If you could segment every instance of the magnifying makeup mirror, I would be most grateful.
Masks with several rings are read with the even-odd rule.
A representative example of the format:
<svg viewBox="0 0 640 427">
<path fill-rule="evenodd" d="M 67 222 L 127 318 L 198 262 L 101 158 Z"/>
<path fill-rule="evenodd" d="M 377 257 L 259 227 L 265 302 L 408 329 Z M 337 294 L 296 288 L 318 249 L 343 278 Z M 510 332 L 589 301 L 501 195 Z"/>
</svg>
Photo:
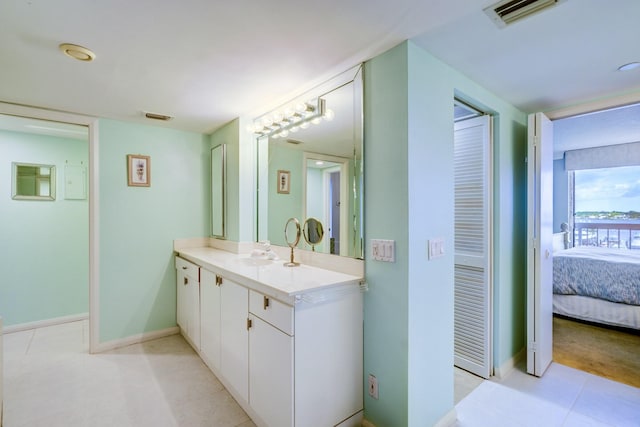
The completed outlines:
<svg viewBox="0 0 640 427">
<path fill-rule="evenodd" d="M 311 247 L 313 252 L 315 250 L 315 245 L 319 244 L 322 241 L 324 233 L 323 227 L 321 222 L 315 218 L 308 218 L 304 223 L 302 228 L 303 234 L 305 240 Z"/>
</svg>

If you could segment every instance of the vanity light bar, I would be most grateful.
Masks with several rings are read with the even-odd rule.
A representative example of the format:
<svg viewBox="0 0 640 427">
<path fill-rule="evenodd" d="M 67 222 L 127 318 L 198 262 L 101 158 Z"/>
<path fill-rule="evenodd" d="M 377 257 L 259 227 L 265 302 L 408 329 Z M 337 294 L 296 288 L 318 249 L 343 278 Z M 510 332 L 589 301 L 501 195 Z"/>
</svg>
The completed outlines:
<svg viewBox="0 0 640 427">
<path fill-rule="evenodd" d="M 266 136 L 274 138 L 287 137 L 290 132 L 296 132 L 301 129 L 305 129 L 309 127 L 310 123 L 319 124 L 322 118 L 328 120 L 332 120 L 334 116 L 333 111 L 326 108 L 326 101 L 318 96 L 315 102 L 300 103 L 292 107 L 285 108 L 283 112 L 277 111 L 257 119 L 249 131 L 260 136 Z"/>
</svg>

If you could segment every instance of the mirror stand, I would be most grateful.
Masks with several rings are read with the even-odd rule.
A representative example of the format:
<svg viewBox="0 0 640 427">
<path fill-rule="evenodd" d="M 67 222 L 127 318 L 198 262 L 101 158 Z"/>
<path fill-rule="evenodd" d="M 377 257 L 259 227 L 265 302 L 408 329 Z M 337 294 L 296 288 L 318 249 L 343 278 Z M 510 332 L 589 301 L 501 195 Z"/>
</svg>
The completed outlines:
<svg viewBox="0 0 640 427">
<path fill-rule="evenodd" d="M 291 247 L 290 252 L 290 261 L 285 263 L 284 264 L 285 267 L 295 267 L 300 265 L 300 263 L 294 261 L 294 247 Z"/>
</svg>

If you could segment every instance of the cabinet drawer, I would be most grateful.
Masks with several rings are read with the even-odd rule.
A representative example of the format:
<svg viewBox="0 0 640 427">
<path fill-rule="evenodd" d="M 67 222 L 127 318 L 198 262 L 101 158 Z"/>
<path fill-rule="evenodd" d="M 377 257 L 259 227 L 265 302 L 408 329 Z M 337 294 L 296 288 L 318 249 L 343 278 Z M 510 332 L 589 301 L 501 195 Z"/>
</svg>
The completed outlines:
<svg viewBox="0 0 640 427">
<path fill-rule="evenodd" d="M 199 266 L 179 257 L 175 257 L 175 266 L 176 270 L 181 271 L 186 275 L 199 282 Z"/>
<path fill-rule="evenodd" d="M 249 297 L 249 310 L 251 313 L 267 322 L 289 335 L 294 336 L 294 309 L 291 307 L 255 291 L 251 290 Z"/>
</svg>

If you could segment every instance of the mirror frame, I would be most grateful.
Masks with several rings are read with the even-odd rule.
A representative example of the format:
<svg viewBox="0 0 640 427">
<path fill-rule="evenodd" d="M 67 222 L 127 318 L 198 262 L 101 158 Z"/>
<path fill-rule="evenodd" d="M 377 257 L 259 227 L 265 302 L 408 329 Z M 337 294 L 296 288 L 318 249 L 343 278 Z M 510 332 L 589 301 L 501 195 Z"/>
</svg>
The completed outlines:
<svg viewBox="0 0 640 427">
<path fill-rule="evenodd" d="M 226 239 L 226 197 L 227 193 L 226 184 L 226 144 L 221 144 L 211 149 L 211 235 L 217 238 Z"/>
<path fill-rule="evenodd" d="M 354 254 L 335 255 L 358 259 L 364 259 L 364 185 L 364 75 L 364 64 L 359 64 L 332 78 L 281 105 L 280 107 L 293 102 L 297 99 L 312 97 L 319 97 L 350 84 L 354 84 L 353 108 L 354 116 L 357 120 L 354 129 L 354 146 L 359 148 L 359 159 L 354 158 L 355 162 L 353 166 L 355 175 L 359 182 L 349 182 L 349 189 L 357 189 L 356 197 L 349 197 L 353 210 L 359 214 L 348 221 L 348 226 L 355 229 L 355 238 L 359 238 L 359 243 L 354 240 L 352 245 Z M 269 138 L 265 136 L 256 136 L 257 174 L 257 192 L 255 210 L 255 241 L 269 240 L 268 232 L 269 200 L 270 185 L 268 168 L 269 158 Z M 274 109 L 254 118 L 255 122 L 276 110 Z M 302 206 L 301 211 L 306 213 L 306 206 Z"/>
<path fill-rule="evenodd" d="M 56 165 L 15 162 L 12 162 L 12 200 L 53 201 L 56 199 Z M 49 168 L 49 195 L 44 196 L 38 195 L 26 195 L 18 194 L 18 169 L 21 167 Z"/>
</svg>

